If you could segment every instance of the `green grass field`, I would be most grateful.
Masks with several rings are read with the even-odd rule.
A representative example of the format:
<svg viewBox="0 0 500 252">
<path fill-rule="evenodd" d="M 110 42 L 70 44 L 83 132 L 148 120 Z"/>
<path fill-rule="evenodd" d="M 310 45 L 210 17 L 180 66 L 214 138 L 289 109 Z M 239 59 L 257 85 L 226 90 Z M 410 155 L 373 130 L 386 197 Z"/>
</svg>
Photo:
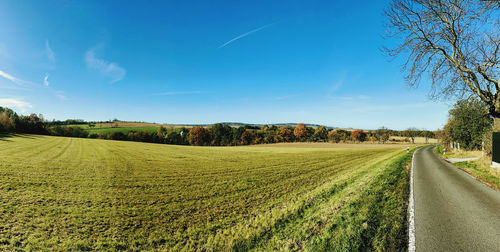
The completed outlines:
<svg viewBox="0 0 500 252">
<path fill-rule="evenodd" d="M 125 134 L 127 134 L 132 131 L 140 132 L 141 131 L 148 131 L 149 133 L 153 132 L 157 132 L 158 128 L 159 127 L 121 127 L 117 128 L 109 127 L 104 127 L 100 128 L 98 127 L 96 128 L 89 128 L 87 129 L 90 135 L 91 134 L 95 134 L 102 133 L 103 135 L 107 135 L 113 132 L 121 132 Z"/>
<path fill-rule="evenodd" d="M 81 124 L 83 125 L 69 125 L 67 126 L 75 127 L 79 127 L 85 129 L 90 134 L 96 134 L 100 133 L 104 135 L 105 136 L 113 132 L 121 132 L 125 134 L 127 134 L 132 131 L 140 132 L 143 131 L 148 131 L 149 133 L 153 132 L 157 132 L 157 131 L 159 127 L 152 126 L 130 127 L 122 127 L 102 126 L 104 127 L 96 126 L 91 128 L 87 125 L 85 124 Z"/>
<path fill-rule="evenodd" d="M 406 250 L 406 227 L 407 165 L 411 156 L 399 147 L 358 148 L 216 147 L 177 146 L 132 142 L 28 135 L 7 135 L 0 138 L 0 250 L 28 249 L 67 250 L 312 250 Z"/>
</svg>

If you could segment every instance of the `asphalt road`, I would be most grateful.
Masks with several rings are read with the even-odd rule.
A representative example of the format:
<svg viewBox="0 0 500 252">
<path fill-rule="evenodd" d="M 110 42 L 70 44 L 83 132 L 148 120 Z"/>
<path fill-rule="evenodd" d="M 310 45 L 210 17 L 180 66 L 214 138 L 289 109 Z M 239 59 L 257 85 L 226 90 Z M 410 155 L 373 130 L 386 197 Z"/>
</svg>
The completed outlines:
<svg viewBox="0 0 500 252">
<path fill-rule="evenodd" d="M 500 192 L 493 189 L 438 157 L 430 146 L 419 149 L 415 154 L 414 159 L 413 175 L 415 237 L 416 243 L 416 251 L 500 251 Z"/>
</svg>

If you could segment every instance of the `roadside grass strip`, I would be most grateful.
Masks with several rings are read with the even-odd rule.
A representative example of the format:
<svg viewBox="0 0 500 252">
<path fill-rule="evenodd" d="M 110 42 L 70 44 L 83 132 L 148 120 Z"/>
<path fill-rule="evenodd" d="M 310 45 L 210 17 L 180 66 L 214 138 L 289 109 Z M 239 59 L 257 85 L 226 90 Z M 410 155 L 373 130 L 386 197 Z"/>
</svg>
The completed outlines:
<svg viewBox="0 0 500 252">
<path fill-rule="evenodd" d="M 458 162 L 453 164 L 461 169 L 470 174 L 474 177 L 494 188 L 498 190 L 500 189 L 500 169 L 490 167 L 489 162 L 485 162 L 485 160 L 478 160 L 463 162 Z"/>
<path fill-rule="evenodd" d="M 367 188 L 360 193 L 360 195 L 347 204 L 325 229 L 323 234 L 314 238 L 308 248 L 311 251 L 327 251 L 333 249 L 339 251 L 407 251 L 407 201 L 409 192 L 408 175 L 408 165 L 411 160 L 411 154 L 404 153 L 398 155 L 386 164 L 381 174 L 371 181 Z"/>
</svg>

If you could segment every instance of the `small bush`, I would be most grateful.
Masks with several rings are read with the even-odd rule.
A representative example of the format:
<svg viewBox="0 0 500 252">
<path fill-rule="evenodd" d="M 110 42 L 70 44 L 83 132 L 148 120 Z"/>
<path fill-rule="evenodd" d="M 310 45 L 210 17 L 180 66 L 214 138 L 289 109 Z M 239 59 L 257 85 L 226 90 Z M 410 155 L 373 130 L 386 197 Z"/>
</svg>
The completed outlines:
<svg viewBox="0 0 500 252">
<path fill-rule="evenodd" d="M 120 132 L 114 132 L 110 133 L 107 137 L 108 139 L 113 140 L 127 140 L 127 136 L 124 133 Z"/>
</svg>

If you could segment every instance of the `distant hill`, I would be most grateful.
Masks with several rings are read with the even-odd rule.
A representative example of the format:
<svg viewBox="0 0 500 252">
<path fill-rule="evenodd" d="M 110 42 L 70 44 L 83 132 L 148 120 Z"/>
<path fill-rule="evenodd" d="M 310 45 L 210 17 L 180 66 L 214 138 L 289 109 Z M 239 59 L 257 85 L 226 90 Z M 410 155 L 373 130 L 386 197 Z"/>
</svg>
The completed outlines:
<svg viewBox="0 0 500 252">
<path fill-rule="evenodd" d="M 274 125 L 278 127 L 283 126 L 295 126 L 298 124 L 296 123 L 279 123 L 259 124 L 248 123 L 236 122 L 219 122 L 222 124 L 229 125 L 235 127 L 243 126 L 260 127 L 267 125 L 269 126 Z M 210 126 L 214 124 L 173 124 L 171 125 L 182 126 Z M 315 128 L 317 127 L 324 126 L 324 125 L 313 124 L 309 124 L 305 123 L 306 126 Z M 325 126 L 327 128 L 331 129 L 335 129 L 336 127 Z"/>
<path fill-rule="evenodd" d="M 120 128 L 127 127 L 161 127 L 159 126 L 168 127 L 174 127 L 178 128 L 183 127 L 190 127 L 199 126 L 206 127 L 214 125 L 212 124 L 186 124 L 154 123 L 142 122 L 126 121 L 122 121 L 116 120 L 118 121 L 92 122 L 98 127 L 115 127 Z M 246 126 L 255 127 L 261 127 L 265 125 L 269 126 L 274 125 L 278 127 L 283 126 L 293 126 L 293 127 L 297 125 L 297 123 L 280 123 L 258 124 L 251 123 L 233 122 L 219 122 L 222 124 L 228 125 L 234 127 Z M 334 127 L 316 124 L 311 124 L 305 123 L 306 126 L 316 128 L 322 126 L 324 126 L 329 129 L 339 129 L 338 127 Z M 84 124 L 88 124 L 88 122 L 83 121 L 79 123 L 70 123 L 70 125 Z"/>
</svg>

